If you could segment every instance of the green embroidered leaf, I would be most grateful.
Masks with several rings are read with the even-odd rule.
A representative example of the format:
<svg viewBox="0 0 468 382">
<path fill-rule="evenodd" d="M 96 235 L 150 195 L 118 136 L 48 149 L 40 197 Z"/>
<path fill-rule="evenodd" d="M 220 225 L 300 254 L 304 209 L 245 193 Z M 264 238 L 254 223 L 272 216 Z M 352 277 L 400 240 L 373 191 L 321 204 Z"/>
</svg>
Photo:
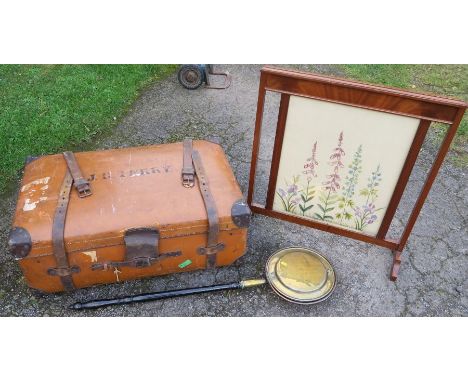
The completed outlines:
<svg viewBox="0 0 468 382">
<path fill-rule="evenodd" d="M 362 226 L 357 218 L 355 218 L 355 229 L 360 230 L 362 230 Z"/>
<path fill-rule="evenodd" d="M 303 212 L 307 212 L 309 210 L 314 206 L 312 205 L 309 206 L 303 209 Z"/>
<path fill-rule="evenodd" d="M 283 206 L 283 209 L 286 211 L 288 211 L 287 205 L 283 197 L 277 192 L 277 193 L 280 198 L 281 202 Z"/>
</svg>

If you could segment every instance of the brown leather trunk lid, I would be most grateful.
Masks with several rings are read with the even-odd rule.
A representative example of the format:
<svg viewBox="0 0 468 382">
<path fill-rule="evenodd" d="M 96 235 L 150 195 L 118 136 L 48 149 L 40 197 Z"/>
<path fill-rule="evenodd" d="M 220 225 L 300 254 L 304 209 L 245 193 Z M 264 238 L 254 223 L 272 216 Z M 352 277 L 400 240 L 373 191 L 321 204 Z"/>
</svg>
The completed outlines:
<svg viewBox="0 0 468 382">
<path fill-rule="evenodd" d="M 75 154 L 84 177 L 90 180 L 92 196 L 79 198 L 75 189 L 71 192 L 65 227 L 65 244 L 67 252 L 75 252 L 123 244 L 124 232 L 130 228 L 155 227 L 159 229 L 161 239 L 206 233 L 208 228 L 206 210 L 198 187 L 184 188 L 181 183 L 183 148 L 182 143 L 79 153 Z M 28 259 L 52 254 L 52 223 L 57 205 L 59 191 L 66 172 L 66 162 L 60 154 L 41 157 L 26 165 L 19 195 L 13 226 L 25 228 L 29 233 L 33 244 Z M 207 174 L 219 214 L 221 231 L 238 228 L 231 219 L 231 206 L 243 196 L 223 151 L 219 145 L 205 141 L 193 141 L 194 150 L 199 150 Z"/>
</svg>

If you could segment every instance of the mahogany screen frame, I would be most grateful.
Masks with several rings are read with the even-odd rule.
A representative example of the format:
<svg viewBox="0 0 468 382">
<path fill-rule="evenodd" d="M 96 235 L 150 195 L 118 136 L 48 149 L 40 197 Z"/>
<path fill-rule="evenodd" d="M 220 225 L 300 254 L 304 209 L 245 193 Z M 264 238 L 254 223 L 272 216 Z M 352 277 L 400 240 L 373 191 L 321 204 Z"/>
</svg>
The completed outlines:
<svg viewBox="0 0 468 382">
<path fill-rule="evenodd" d="M 411 92 L 399 89 L 324 76 L 310 73 L 271 67 L 266 66 L 261 71 L 253 145 L 247 202 L 253 212 L 351 238 L 390 249 L 394 255 L 390 278 L 395 282 L 401 263 L 401 255 L 438 172 L 447 153 L 468 105 L 465 102 L 449 98 Z M 292 95 L 400 115 L 418 118 L 420 122 L 390 201 L 376 236 L 372 236 L 314 220 L 273 210 L 273 204 L 290 97 Z M 431 123 L 438 122 L 450 125 L 412 210 L 406 225 L 400 238 L 396 240 L 386 236 Z M 266 91 L 280 93 L 281 97 L 270 171 L 266 202 L 264 206 L 253 202 L 254 190 Z"/>
</svg>

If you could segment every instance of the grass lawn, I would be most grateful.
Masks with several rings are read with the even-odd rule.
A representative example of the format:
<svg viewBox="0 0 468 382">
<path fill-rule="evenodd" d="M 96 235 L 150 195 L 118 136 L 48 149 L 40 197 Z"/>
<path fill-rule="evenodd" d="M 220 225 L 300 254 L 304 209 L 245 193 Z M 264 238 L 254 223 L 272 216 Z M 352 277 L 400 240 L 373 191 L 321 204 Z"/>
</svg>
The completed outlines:
<svg viewBox="0 0 468 382">
<path fill-rule="evenodd" d="M 350 77 L 362 81 L 409 89 L 415 91 L 428 92 L 441 95 L 444 95 L 468 101 L 468 65 L 380 65 L 340 65 L 341 69 Z M 468 117 L 466 114 L 459 127 L 456 139 L 452 149 L 457 155 L 456 161 L 463 165 L 468 165 L 468 154 L 465 149 L 468 143 Z M 441 133 L 445 131 L 440 124 L 434 124 Z"/>
<path fill-rule="evenodd" d="M 10 190 L 16 186 L 17 178 L 27 156 L 55 153 L 92 140 L 96 135 L 113 127 L 123 115 L 136 98 L 143 87 L 156 79 L 162 78 L 176 69 L 175 65 L 0 65 L 0 164 L 0 194 Z"/>
</svg>

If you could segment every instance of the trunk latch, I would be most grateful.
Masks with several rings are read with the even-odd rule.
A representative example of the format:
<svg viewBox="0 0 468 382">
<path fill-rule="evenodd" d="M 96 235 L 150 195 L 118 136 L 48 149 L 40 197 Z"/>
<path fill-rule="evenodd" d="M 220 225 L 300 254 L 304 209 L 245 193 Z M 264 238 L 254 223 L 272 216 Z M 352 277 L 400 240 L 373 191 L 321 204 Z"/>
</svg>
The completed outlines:
<svg viewBox="0 0 468 382">
<path fill-rule="evenodd" d="M 153 263 L 168 257 L 178 256 L 181 255 L 181 251 L 172 252 L 159 255 L 159 230 L 152 228 L 134 228 L 126 231 L 124 238 L 126 252 L 124 261 L 109 262 L 103 263 L 97 263 L 92 265 L 92 270 L 104 270 L 112 268 L 125 267 L 143 268 L 151 266 Z"/>
</svg>

